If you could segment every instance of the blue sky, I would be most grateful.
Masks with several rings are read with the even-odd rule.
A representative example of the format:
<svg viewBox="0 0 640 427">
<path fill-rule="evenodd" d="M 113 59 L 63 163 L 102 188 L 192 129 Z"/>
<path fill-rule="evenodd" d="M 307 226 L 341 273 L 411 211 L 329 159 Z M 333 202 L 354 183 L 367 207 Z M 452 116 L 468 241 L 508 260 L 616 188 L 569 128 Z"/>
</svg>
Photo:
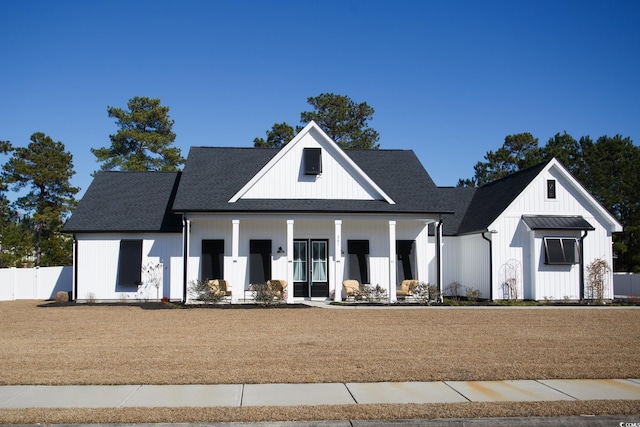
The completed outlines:
<svg viewBox="0 0 640 427">
<path fill-rule="evenodd" d="M 530 131 L 543 144 L 556 133 L 565 131 L 575 137 L 620 134 L 640 143 L 640 1 L 543 0 L 477 1 L 332 1 L 310 0 L 282 1 L 230 1 L 96 0 L 66 1 L 0 0 L 0 140 L 10 140 L 14 146 L 26 146 L 32 133 L 40 131 L 63 143 L 74 156 L 74 185 L 86 190 L 98 165 L 89 148 L 107 146 L 118 127 L 106 113 L 107 106 L 125 107 L 132 96 L 158 97 L 169 108 L 177 138 L 175 142 L 186 157 L 190 146 L 249 146 L 277 121 L 298 125 L 300 112 L 310 109 L 305 99 L 327 92 L 345 95 L 376 109 L 370 125 L 379 132 L 381 149 L 413 149 L 438 186 L 451 186 L 473 174 L 473 166 L 487 151 L 499 149 L 506 135 Z"/>
</svg>

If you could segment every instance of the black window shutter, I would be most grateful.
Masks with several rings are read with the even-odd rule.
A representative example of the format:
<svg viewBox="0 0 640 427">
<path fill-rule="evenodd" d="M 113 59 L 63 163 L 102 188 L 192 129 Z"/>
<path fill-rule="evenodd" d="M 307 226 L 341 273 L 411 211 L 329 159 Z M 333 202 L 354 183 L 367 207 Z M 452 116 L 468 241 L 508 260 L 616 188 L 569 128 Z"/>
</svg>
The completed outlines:
<svg viewBox="0 0 640 427">
<path fill-rule="evenodd" d="M 271 240 L 250 240 L 250 256 L 249 263 L 250 272 L 249 270 L 250 282 L 252 284 L 262 284 L 271 279 L 271 247 L 272 245 Z"/>
<path fill-rule="evenodd" d="M 403 280 L 413 280 L 415 277 L 415 266 L 416 262 L 415 257 L 415 241 L 411 240 L 396 240 L 397 264 L 397 279 L 400 283 Z"/>
<path fill-rule="evenodd" d="M 142 240 L 120 240 L 120 247 L 118 269 L 118 285 L 125 287 L 137 287 L 141 282 L 142 254 Z"/>
<path fill-rule="evenodd" d="M 347 244 L 349 269 L 350 279 L 358 280 L 362 284 L 369 284 L 369 240 L 349 240 Z"/>
<path fill-rule="evenodd" d="M 223 266 L 224 262 L 224 240 L 202 240 L 202 255 L 201 276 L 201 280 L 212 279 L 224 279 L 224 270 Z"/>
</svg>

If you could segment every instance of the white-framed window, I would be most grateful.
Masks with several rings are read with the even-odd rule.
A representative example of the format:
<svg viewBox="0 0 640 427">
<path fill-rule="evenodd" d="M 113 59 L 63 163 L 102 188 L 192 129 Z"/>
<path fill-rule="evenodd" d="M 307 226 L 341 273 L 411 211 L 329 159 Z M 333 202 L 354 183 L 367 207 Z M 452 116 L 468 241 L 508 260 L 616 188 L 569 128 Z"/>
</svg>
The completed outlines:
<svg viewBox="0 0 640 427">
<path fill-rule="evenodd" d="M 576 238 L 558 237 L 544 237 L 545 259 L 545 264 L 556 265 L 569 265 L 576 264 L 580 262 L 579 244 Z"/>
</svg>

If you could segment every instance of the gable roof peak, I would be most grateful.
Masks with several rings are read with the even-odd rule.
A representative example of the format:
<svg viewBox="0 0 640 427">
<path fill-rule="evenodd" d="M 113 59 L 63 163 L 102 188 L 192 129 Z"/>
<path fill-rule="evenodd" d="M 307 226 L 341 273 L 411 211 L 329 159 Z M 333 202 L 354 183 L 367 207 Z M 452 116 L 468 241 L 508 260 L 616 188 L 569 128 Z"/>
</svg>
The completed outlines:
<svg viewBox="0 0 640 427">
<path fill-rule="evenodd" d="M 284 158 L 299 144 L 304 140 L 305 136 L 311 133 L 316 133 L 319 138 L 318 144 L 324 146 L 345 164 L 352 172 L 385 201 L 392 206 L 396 202 L 384 192 L 381 187 L 372 180 L 345 152 L 336 142 L 332 140 L 320 126 L 312 120 L 288 143 L 283 147 L 237 192 L 227 203 L 235 203 L 243 197 L 279 163 Z"/>
</svg>

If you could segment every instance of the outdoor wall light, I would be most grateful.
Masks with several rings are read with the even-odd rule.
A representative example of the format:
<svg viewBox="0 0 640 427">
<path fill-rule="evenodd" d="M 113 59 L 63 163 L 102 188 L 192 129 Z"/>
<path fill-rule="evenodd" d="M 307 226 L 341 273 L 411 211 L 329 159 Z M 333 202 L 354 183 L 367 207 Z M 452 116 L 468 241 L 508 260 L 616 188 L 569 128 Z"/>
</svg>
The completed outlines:
<svg viewBox="0 0 640 427">
<path fill-rule="evenodd" d="M 281 246 L 280 246 L 277 251 L 278 254 L 283 254 L 284 252 L 284 251 Z"/>
</svg>

